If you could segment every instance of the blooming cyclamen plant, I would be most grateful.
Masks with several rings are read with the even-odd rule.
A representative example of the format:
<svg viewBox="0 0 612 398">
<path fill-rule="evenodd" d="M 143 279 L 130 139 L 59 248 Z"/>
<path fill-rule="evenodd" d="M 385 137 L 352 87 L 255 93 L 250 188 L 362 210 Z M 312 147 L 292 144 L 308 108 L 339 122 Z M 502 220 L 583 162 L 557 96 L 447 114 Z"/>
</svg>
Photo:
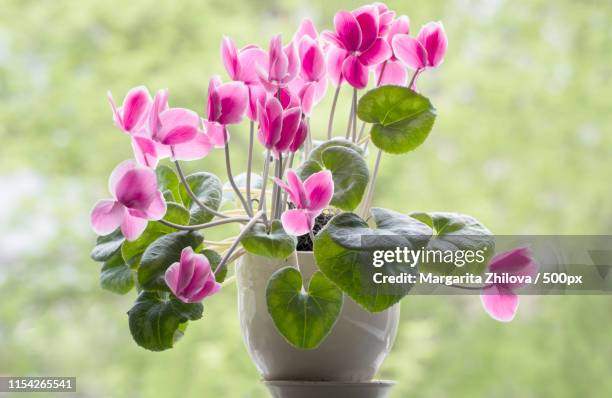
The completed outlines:
<svg viewBox="0 0 612 398">
<path fill-rule="evenodd" d="M 298 247 L 313 251 L 319 270 L 318 275 L 342 301 L 342 292 L 370 312 L 384 311 L 409 293 L 410 286 L 373 285 L 371 274 L 374 270 L 361 264 L 359 253 L 377 249 L 359 239 L 365 235 L 400 235 L 411 248 L 440 247 L 444 245 L 458 249 L 487 249 L 486 260 L 467 264 L 466 269 L 478 274 L 488 268 L 511 273 L 532 273 L 536 269 L 527 248 L 499 254 L 491 260 L 495 243 L 490 233 L 480 222 L 466 215 L 439 212 L 403 214 L 371 206 L 382 154 L 405 154 L 423 144 L 432 129 L 437 114 L 429 99 L 417 91 L 416 78 L 443 63 L 448 43 L 442 22 L 429 22 L 413 38 L 408 17 L 398 14 L 377 2 L 351 11 L 339 11 L 334 18 L 334 29 L 318 33 L 311 20 L 305 19 L 292 39 L 284 44 L 281 34 L 273 37 L 267 51 L 252 44 L 238 48 L 230 38 L 222 38 L 221 56 L 230 81 L 224 82 L 216 75 L 209 80 L 206 118 L 189 109 L 170 107 L 168 90 L 160 90 L 152 97 L 144 86 L 130 90 L 119 107 L 108 94 L 115 126 L 130 137 L 134 159 L 119 163 L 109 178 L 110 199 L 100 200 L 91 211 L 91 225 L 99 236 L 91 257 L 102 264 L 101 287 L 124 294 L 136 287 L 139 295 L 129 314 L 129 326 L 136 343 L 151 350 L 169 349 L 184 331 L 187 322 L 202 317 L 204 299 L 223 291 L 230 264 L 245 253 L 286 260 Z M 518 307 L 517 286 L 493 285 L 482 287 L 484 309 L 496 319 L 509 322 Z M 250 127 L 246 172 L 236 177 L 231 169 L 231 127 L 246 120 Z M 222 149 L 227 171 L 227 185 L 208 171 L 185 175 L 180 162 L 203 159 L 216 149 Z M 335 87 L 326 134 L 319 135 L 310 128 L 310 114 L 326 94 L 329 84 Z M 337 101 L 342 87 L 349 89 L 352 96 L 348 127 L 338 132 L 334 125 Z M 218 241 L 204 240 L 201 231 L 224 224 L 241 226 L 237 235 Z M 454 274 L 456 266 L 421 263 L 418 271 Z M 375 271 L 390 275 L 416 271 L 406 264 L 394 264 Z M 333 327 L 333 322 L 321 330 L 312 331 L 309 349 L 319 344 Z M 287 322 L 298 317 L 317 316 L 305 313 L 287 314 Z M 374 166 L 371 173 L 367 161 L 375 149 Z M 291 344 L 305 348 L 278 328 Z"/>
</svg>

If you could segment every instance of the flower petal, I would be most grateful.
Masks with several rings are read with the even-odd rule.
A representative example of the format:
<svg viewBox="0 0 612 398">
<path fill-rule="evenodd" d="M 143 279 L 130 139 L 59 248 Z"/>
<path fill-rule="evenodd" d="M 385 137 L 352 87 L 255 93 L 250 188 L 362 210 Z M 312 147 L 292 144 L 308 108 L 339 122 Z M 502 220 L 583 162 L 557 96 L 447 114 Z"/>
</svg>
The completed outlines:
<svg viewBox="0 0 612 398">
<path fill-rule="evenodd" d="M 322 51 L 314 40 L 308 37 L 304 37 L 299 43 L 299 56 L 301 60 L 301 75 L 304 80 L 309 81 L 317 81 L 323 78 L 325 74 L 325 57 Z"/>
<path fill-rule="evenodd" d="M 407 74 L 405 66 L 401 62 L 397 61 L 393 61 L 389 60 L 376 66 L 375 72 L 377 81 L 379 86 L 386 85 L 399 85 L 404 86 L 407 82 Z M 382 78 L 381 73 L 383 73 Z"/>
<path fill-rule="evenodd" d="M 239 64 L 237 51 L 235 45 L 232 40 L 228 36 L 224 36 L 222 41 L 221 52 L 222 61 L 225 68 L 228 74 L 232 80 L 238 80 L 240 73 L 240 64 Z"/>
<path fill-rule="evenodd" d="M 318 35 L 315 27 L 312 21 L 308 18 L 304 18 L 300 24 L 298 29 L 294 37 L 294 42 L 298 42 L 304 37 L 308 37 L 312 39 L 316 40 Z"/>
<path fill-rule="evenodd" d="M 143 233 L 147 226 L 148 222 L 146 219 L 134 216 L 128 209 L 125 215 L 120 227 L 123 234 L 127 241 L 133 241 L 137 239 Z"/>
<path fill-rule="evenodd" d="M 189 161 L 201 159 L 207 156 L 210 151 L 214 146 L 209 136 L 199 131 L 194 138 L 187 142 L 173 146 L 172 149 L 174 159 L 179 160 Z"/>
<path fill-rule="evenodd" d="M 330 80 L 336 86 L 340 85 L 343 79 L 342 66 L 344 62 L 348 55 L 347 51 L 338 47 L 330 46 L 327 51 L 327 55 L 326 60 L 328 75 Z"/>
<path fill-rule="evenodd" d="M 427 66 L 432 67 L 437 67 L 442 62 L 448 46 L 447 37 L 441 22 L 430 22 L 424 26 L 423 26 L 416 39 L 422 44 L 426 51 L 427 55 Z"/>
<path fill-rule="evenodd" d="M 157 144 L 153 140 L 148 137 L 135 135 L 136 136 L 132 136 L 132 146 L 136 160 L 140 165 L 154 169 L 156 168 L 158 161 L 157 148 Z"/>
<path fill-rule="evenodd" d="M 98 201 L 92 210 L 90 216 L 92 227 L 96 234 L 101 235 L 107 235 L 114 231 L 121 223 L 126 213 L 125 207 L 119 203 L 113 200 L 106 199 Z"/>
<path fill-rule="evenodd" d="M 368 70 L 367 66 L 363 65 L 356 56 L 350 55 L 343 61 L 342 67 L 342 73 L 345 80 L 353 87 L 358 89 L 362 89 L 366 87 L 368 83 Z"/>
<path fill-rule="evenodd" d="M 334 185 L 331 172 L 328 170 L 324 170 L 313 174 L 304 181 L 304 189 L 309 202 L 308 207 L 309 210 L 317 215 L 322 210 L 328 206 L 332 198 L 334 191 Z"/>
<path fill-rule="evenodd" d="M 154 197 L 149 206 L 145 211 L 148 220 L 158 220 L 164 217 L 165 213 L 166 215 L 167 206 L 162 193 L 158 190 Z"/>
<path fill-rule="evenodd" d="M 188 246 L 182 249 L 180 257 L 180 266 L 177 284 L 177 293 L 182 294 L 192 281 L 196 267 L 195 254 L 192 247 Z"/>
<path fill-rule="evenodd" d="M 395 35 L 400 34 L 404 34 L 408 35 L 410 31 L 410 21 L 408 16 L 402 15 L 392 22 L 389 28 L 386 38 L 389 45 L 392 45 L 392 40 Z"/>
<path fill-rule="evenodd" d="M 339 11 L 334 18 L 334 23 L 338 39 L 342 42 L 344 49 L 351 51 L 357 51 L 360 47 L 362 40 L 362 34 L 360 26 L 356 18 L 349 11 Z"/>
<path fill-rule="evenodd" d="M 294 107 L 283 112 L 282 125 L 279 139 L 274 146 L 274 149 L 278 152 L 284 152 L 288 149 L 294 138 L 298 127 L 300 122 L 301 114 L 301 109 L 298 107 Z"/>
<path fill-rule="evenodd" d="M 226 130 L 224 126 L 218 123 L 204 120 L 202 122 L 205 130 L 205 134 L 206 134 L 208 138 L 208 142 L 217 148 L 223 148 L 226 143 L 226 138 L 225 130 Z"/>
<path fill-rule="evenodd" d="M 294 138 L 289 148 L 290 152 L 297 152 L 300 148 L 304 142 L 307 137 L 308 133 L 308 127 L 307 123 L 302 119 L 300 122 Z"/>
<path fill-rule="evenodd" d="M 126 95 L 121 108 L 121 118 L 125 131 L 132 132 L 138 127 L 149 108 L 151 100 L 148 90 L 143 85 L 130 90 Z"/>
<path fill-rule="evenodd" d="M 339 49 L 344 49 L 344 44 L 340 39 L 338 35 L 334 32 L 326 30 L 321 33 L 321 37 L 323 41 L 329 44 L 334 47 L 341 48 Z"/>
<path fill-rule="evenodd" d="M 378 64 L 388 59 L 392 56 L 392 52 L 387 42 L 383 38 L 379 38 L 374 40 L 373 44 L 364 52 L 358 57 L 361 63 L 367 66 L 370 66 Z"/>
<path fill-rule="evenodd" d="M 420 42 L 410 36 L 402 34 L 396 34 L 392 40 L 392 47 L 395 56 L 408 66 L 415 70 L 421 69 L 427 66 L 427 52 Z"/>
<path fill-rule="evenodd" d="M 181 268 L 181 264 L 179 262 L 175 262 L 169 266 L 165 273 L 164 278 L 166 284 L 174 295 L 177 296 L 179 289 L 179 284 Z"/>
<path fill-rule="evenodd" d="M 494 285 L 484 289 L 480 297 L 485 311 L 494 319 L 503 322 L 509 322 L 513 320 L 517 312 L 519 301 L 518 296 L 508 289 Z"/>
<path fill-rule="evenodd" d="M 299 236 L 303 235 L 307 233 L 311 230 L 311 226 L 314 225 L 314 221 L 307 210 L 297 209 L 291 209 L 285 211 L 281 216 L 281 222 L 284 228 L 287 233 L 295 236 Z"/>
<path fill-rule="evenodd" d="M 353 14 L 359 25 L 362 36 L 361 42 L 359 48 L 360 51 L 366 51 L 371 46 L 378 36 L 379 27 L 378 23 L 379 23 L 378 9 L 373 6 L 364 6 L 354 11 Z"/>
<path fill-rule="evenodd" d="M 496 254 L 492 259 L 489 266 L 489 272 L 500 274 L 506 274 L 516 276 L 533 277 L 537 274 L 538 266 L 534 260 L 531 251 L 526 247 L 520 247 L 513 250 Z M 500 285 L 512 290 L 519 288 L 526 284 L 523 282 L 518 282 L 513 284 L 509 283 Z"/>
<path fill-rule="evenodd" d="M 244 83 L 240 82 L 229 82 L 221 85 L 217 87 L 217 92 L 220 98 L 221 111 L 221 115 L 216 121 L 224 125 L 239 123 L 246 110 L 248 102 L 248 90 Z"/>
<path fill-rule="evenodd" d="M 116 197 L 118 201 L 129 209 L 135 209 L 145 211 L 154 199 L 157 192 L 157 181 L 155 171 L 143 167 L 139 167 L 125 173 L 116 185 Z"/>
<path fill-rule="evenodd" d="M 221 288 L 221 284 L 215 281 L 214 276 L 208 278 L 205 283 L 201 290 L 192 296 L 191 301 L 194 302 L 198 302 L 209 296 L 213 295 L 218 292 Z M 211 276 L 215 274 L 211 274 Z"/>
<path fill-rule="evenodd" d="M 157 92 L 154 99 L 151 109 L 149 113 L 149 133 L 152 138 L 156 139 L 160 129 L 161 129 L 161 123 L 159 119 L 159 115 L 168 108 L 168 92 L 165 88 Z"/>
<path fill-rule="evenodd" d="M 255 46 L 254 46 L 241 50 L 238 56 L 240 67 L 240 72 L 237 79 L 247 84 L 259 84 L 259 80 L 255 65 L 260 65 L 263 67 L 267 68 L 268 60 L 266 52 L 260 48 Z"/>
<path fill-rule="evenodd" d="M 125 160 L 118 164 L 112 172 L 109 178 L 108 189 L 111 194 L 115 195 L 117 184 L 123 177 L 128 171 L 132 170 L 137 168 L 137 164 L 133 160 L 129 159 L 130 160 Z"/>
<path fill-rule="evenodd" d="M 190 110 L 181 108 L 172 108 L 165 111 L 160 114 L 161 129 L 158 135 L 158 138 L 161 143 L 165 145 L 174 145 L 183 143 L 189 141 L 194 138 L 198 131 L 199 117 L 196 113 Z"/>
</svg>

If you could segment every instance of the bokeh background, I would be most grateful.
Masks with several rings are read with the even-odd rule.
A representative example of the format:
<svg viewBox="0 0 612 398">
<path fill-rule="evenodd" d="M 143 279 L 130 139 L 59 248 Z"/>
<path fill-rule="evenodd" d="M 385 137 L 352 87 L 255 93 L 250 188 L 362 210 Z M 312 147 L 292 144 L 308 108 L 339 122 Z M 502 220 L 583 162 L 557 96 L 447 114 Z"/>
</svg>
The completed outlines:
<svg viewBox="0 0 612 398">
<path fill-rule="evenodd" d="M 117 163 L 131 156 L 128 138 L 113 127 L 105 93 L 110 88 L 119 100 L 130 87 L 143 84 L 151 90 L 169 87 L 172 104 L 203 112 L 208 78 L 215 72 L 225 77 L 218 51 L 224 33 L 241 45 L 252 42 L 265 46 L 271 35 L 280 31 L 288 39 L 303 16 L 310 16 L 320 29 L 330 28 L 336 9 L 353 9 L 361 2 L 334 0 L 184 0 L 76 1 L 3 0 L 0 10 L 0 374 L 77 376 L 80 397 L 266 397 L 244 348 L 239 332 L 234 285 L 206 302 L 204 319 L 193 324 L 174 350 L 161 353 L 144 352 L 131 341 L 126 314 L 135 296 L 117 296 L 98 288 L 99 265 L 88 258 L 95 237 L 88 226 L 88 213 L 95 200 L 106 196 L 106 177 Z M 473 215 L 498 234 L 609 234 L 612 229 L 612 2 L 599 0 L 445 0 L 393 1 L 387 5 L 411 17 L 413 33 L 430 20 L 443 20 L 449 37 L 449 50 L 442 68 L 423 74 L 418 88 L 430 97 L 440 112 L 434 130 L 427 142 L 413 154 L 383 158 L 374 204 L 405 212 L 416 210 L 451 210 Z M 408 297 L 402 301 L 402 322 L 396 345 L 378 376 L 398 380 L 393 397 L 612 397 L 612 297 L 523 297 L 518 318 L 511 324 L 498 324 L 483 313 L 478 297 Z M 235 168 L 244 163 L 247 125 L 232 130 Z M 188 167 L 222 173 L 220 151 Z M 324 132 L 331 98 L 318 107 L 313 120 L 315 134 Z M 336 126 L 344 132 L 350 92 L 344 89 Z"/>
</svg>

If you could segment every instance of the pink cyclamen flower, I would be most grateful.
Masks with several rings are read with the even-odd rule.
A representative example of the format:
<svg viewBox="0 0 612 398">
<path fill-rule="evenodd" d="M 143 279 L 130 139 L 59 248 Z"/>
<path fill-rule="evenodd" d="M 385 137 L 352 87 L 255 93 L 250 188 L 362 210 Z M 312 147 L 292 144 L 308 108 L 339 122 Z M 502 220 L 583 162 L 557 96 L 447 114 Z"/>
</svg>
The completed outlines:
<svg viewBox="0 0 612 398">
<path fill-rule="evenodd" d="M 427 68 L 434 68 L 440 65 L 443 61 L 448 45 L 447 37 L 441 22 L 430 22 L 422 27 L 416 39 L 411 37 L 406 34 L 398 34 L 393 37 L 392 41 L 392 45 L 395 56 L 418 73 Z"/>
<path fill-rule="evenodd" d="M 208 259 L 203 254 L 195 254 L 192 248 L 188 246 L 182 250 L 179 262 L 175 262 L 166 270 L 165 277 L 165 282 L 175 296 L 184 303 L 194 303 L 202 301 L 206 297 L 211 296 L 220 290 L 221 286 L 216 280 L 214 273 L 211 269 Z"/>
<path fill-rule="evenodd" d="M 341 11 L 336 14 L 334 20 L 335 32 L 325 31 L 322 35 L 331 45 L 328 50 L 327 59 L 329 75 L 333 83 L 337 85 L 345 80 L 353 87 L 359 89 L 365 88 L 368 83 L 369 68 L 374 66 L 389 58 L 391 50 L 388 44 L 380 35 L 380 17 L 378 7 L 374 5 L 361 7 L 351 12 Z"/>
<path fill-rule="evenodd" d="M 283 49 L 281 35 L 276 35 L 271 39 L 268 57 L 268 65 L 266 70 L 264 65 L 258 64 L 256 70 L 262 85 L 269 92 L 276 92 L 279 88 L 284 87 L 292 81 L 296 76 L 298 72 L 299 64 L 293 40 Z"/>
<path fill-rule="evenodd" d="M 259 126 L 257 138 L 262 145 L 273 152 L 274 156 L 278 158 L 280 154 L 288 150 L 292 145 L 297 133 L 301 119 L 301 111 L 299 107 L 295 107 L 284 109 L 279 100 L 274 97 L 270 97 L 264 105 L 259 105 L 258 114 Z"/>
<path fill-rule="evenodd" d="M 525 281 L 515 283 L 501 283 L 488 286 L 482 289 L 481 300 L 485 310 L 490 316 L 499 321 L 506 322 L 513 320 L 519 304 L 519 296 L 513 291 L 525 285 Z M 489 272 L 497 274 L 499 276 L 505 275 L 523 277 L 532 277 L 537 273 L 538 265 L 533 259 L 530 250 L 524 246 L 510 251 L 499 253 L 492 258 L 489 267 Z"/>
<path fill-rule="evenodd" d="M 210 79 L 208 90 L 208 120 L 203 122 L 205 126 L 207 135 L 212 143 L 216 147 L 223 147 L 229 138 L 226 126 L 230 124 L 235 124 L 241 121 L 247 107 L 248 101 L 248 91 L 246 85 L 241 82 L 222 83 L 218 76 L 215 76 Z"/>
<path fill-rule="evenodd" d="M 260 48 L 254 45 L 249 45 L 243 48 L 238 51 L 230 38 L 224 37 L 222 42 L 221 53 L 224 66 L 228 74 L 233 81 L 241 81 L 247 86 L 248 92 L 249 104 L 246 111 L 246 115 L 251 121 L 256 121 L 257 103 L 261 103 L 265 102 L 266 96 L 266 91 L 260 82 L 256 69 L 257 65 L 261 65 L 267 67 L 268 59 L 266 52 Z"/>
<path fill-rule="evenodd" d="M 156 166 L 158 159 L 169 157 L 180 160 L 195 160 L 205 157 L 212 147 L 210 139 L 199 130 L 200 118 L 196 113 L 190 110 L 182 108 L 168 108 L 168 92 L 164 89 L 157 92 L 152 105 L 148 114 L 148 120 L 141 132 L 133 136 L 132 144 L 139 163 L 152 168 Z"/>
<path fill-rule="evenodd" d="M 293 235 L 298 236 L 306 234 L 313 228 L 315 219 L 330 203 L 334 192 L 334 185 L 331 172 L 326 170 L 315 173 L 309 176 L 303 183 L 292 169 L 287 172 L 287 184 L 275 177 L 275 182 L 285 191 L 288 193 L 289 199 L 295 208 L 287 210 L 282 214 L 281 219 L 282 224 L 286 232 Z"/>
<path fill-rule="evenodd" d="M 118 108 L 113 99 L 110 90 L 107 95 L 113 114 L 114 121 L 117 127 L 123 131 L 131 135 L 138 131 L 141 126 L 146 120 L 147 113 L 151 104 L 151 98 L 147 89 L 143 86 L 139 86 L 130 90 L 125 97 L 122 106 Z"/>
<path fill-rule="evenodd" d="M 387 85 L 391 84 L 396 85 L 405 85 L 407 80 L 406 66 L 398 59 L 393 51 L 390 58 L 376 66 L 375 73 L 377 81 L 377 85 Z M 399 34 L 404 34 L 408 35 L 410 30 L 410 25 L 409 18 L 403 15 L 392 21 L 389 27 L 385 38 L 388 44 L 392 47 L 392 41 L 395 36 Z"/>
<path fill-rule="evenodd" d="M 307 115 L 311 113 L 313 107 L 321 101 L 327 90 L 327 86 L 325 56 L 317 40 L 305 35 L 298 41 L 298 53 L 301 67 L 298 76 L 290 83 L 289 88 L 299 96 L 302 111 Z"/>
<path fill-rule="evenodd" d="M 147 226 L 148 220 L 160 220 L 166 213 L 166 204 L 160 191 L 157 186 L 157 179 L 154 171 L 146 167 L 138 165 L 131 160 L 126 160 L 118 165 L 113 171 L 109 179 L 109 189 L 114 199 L 106 199 L 98 201 L 91 212 L 91 223 L 94 230 L 98 235 L 107 235 L 119 227 L 127 240 L 132 241 L 138 238 Z"/>
</svg>

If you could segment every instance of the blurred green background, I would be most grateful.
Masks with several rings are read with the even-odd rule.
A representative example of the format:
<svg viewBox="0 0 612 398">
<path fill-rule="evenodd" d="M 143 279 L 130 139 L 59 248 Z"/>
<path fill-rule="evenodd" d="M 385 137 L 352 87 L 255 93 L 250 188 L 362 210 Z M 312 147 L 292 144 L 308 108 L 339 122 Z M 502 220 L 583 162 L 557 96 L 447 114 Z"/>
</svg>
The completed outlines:
<svg viewBox="0 0 612 398">
<path fill-rule="evenodd" d="M 215 72 L 226 78 L 218 53 L 222 35 L 230 35 L 240 46 L 253 41 L 265 47 L 272 33 L 292 34 L 303 16 L 312 17 L 319 29 L 330 28 L 335 10 L 356 8 L 361 2 L 333 0 L 213 0 L 48 1 L 3 0 L 0 15 L 0 375 L 38 375 L 77 376 L 80 397 L 266 397 L 244 348 L 238 325 L 234 285 L 206 302 L 204 319 L 193 324 L 174 350 L 153 354 L 135 346 L 129 334 L 126 313 L 135 297 L 114 295 L 98 288 L 98 265 L 87 257 L 95 237 L 89 227 L 88 211 L 98 198 L 107 197 L 106 177 L 118 162 L 132 156 L 128 138 L 113 127 L 105 93 L 109 88 L 119 100 L 129 88 L 143 83 L 151 90 L 169 87 L 171 104 L 203 112 L 208 78 Z M 405 212 L 416 210 L 450 210 L 473 215 L 498 234 L 610 234 L 612 227 L 612 2 L 597 0 L 435 0 L 406 2 L 397 0 L 387 5 L 411 17 L 413 33 L 430 20 L 443 20 L 449 37 L 449 50 L 442 68 L 422 74 L 418 88 L 431 98 L 440 113 L 433 133 L 420 149 L 402 157 L 384 156 L 374 204 Z M 396 344 L 378 376 L 398 380 L 393 397 L 612 397 L 612 299 L 604 296 L 554 297 L 524 297 L 516 320 L 510 324 L 496 323 L 483 312 L 478 297 L 407 297 L 402 303 L 402 323 Z M 247 131 L 245 125 L 233 129 L 233 154 L 238 170 L 245 157 Z M 223 176 L 221 150 L 188 167 L 209 170 Z M 331 101 L 328 97 L 314 114 L 313 127 L 322 137 Z M 350 92 L 344 89 L 336 127 L 344 132 Z"/>
</svg>

